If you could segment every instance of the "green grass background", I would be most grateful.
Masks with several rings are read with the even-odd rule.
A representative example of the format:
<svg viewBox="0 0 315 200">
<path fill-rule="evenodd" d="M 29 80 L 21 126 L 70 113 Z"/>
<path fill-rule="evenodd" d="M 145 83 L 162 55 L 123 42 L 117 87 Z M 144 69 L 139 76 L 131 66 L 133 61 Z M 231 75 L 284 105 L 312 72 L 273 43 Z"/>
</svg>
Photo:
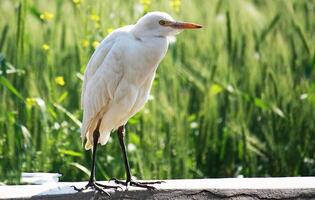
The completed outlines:
<svg viewBox="0 0 315 200">
<path fill-rule="evenodd" d="M 83 71 L 94 49 L 93 42 L 102 40 L 110 29 L 133 23 L 146 12 L 152 10 L 166 11 L 177 19 L 196 22 L 204 25 L 203 29 L 196 31 L 186 31 L 179 35 L 175 44 L 171 45 L 165 58 L 160 65 L 151 93 L 152 97 L 143 110 L 130 120 L 127 126 L 128 149 L 133 175 L 138 178 L 153 179 L 223 177 L 307 176 L 315 173 L 315 1 L 311 0 L 202 0 L 182 0 L 178 11 L 167 1 L 83 0 L 79 1 L 65 0 L 0 0 L 0 173 L 0 181 L 6 183 L 18 183 L 22 171 L 60 172 L 64 181 L 87 180 L 91 160 L 90 153 L 83 150 L 79 136 L 82 113 L 80 106 L 80 95 Z M 124 178 L 124 168 L 116 134 L 112 133 L 110 142 L 99 149 L 97 160 L 97 178 L 104 180 L 114 177 Z M 51 20 L 40 15 L 45 11 L 54 15 Z M 60 76 L 64 77 L 65 85 L 59 84 L 54 79 Z M 43 48 L 44 43 L 50 46 L 48 51 Z M 97 23 L 96 15 L 101 18 Z"/>
</svg>

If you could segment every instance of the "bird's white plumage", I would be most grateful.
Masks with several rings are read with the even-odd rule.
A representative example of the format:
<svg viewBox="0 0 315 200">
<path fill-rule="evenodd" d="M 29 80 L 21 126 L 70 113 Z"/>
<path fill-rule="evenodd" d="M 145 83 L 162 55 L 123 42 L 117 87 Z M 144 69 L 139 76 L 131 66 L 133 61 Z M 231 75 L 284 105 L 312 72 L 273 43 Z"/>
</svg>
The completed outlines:
<svg viewBox="0 0 315 200">
<path fill-rule="evenodd" d="M 109 138 L 111 131 L 126 123 L 130 117 L 131 117 L 141 109 L 147 101 L 157 67 L 167 50 L 168 46 L 168 42 L 167 37 L 174 35 L 179 32 L 169 27 L 162 27 L 159 23 L 160 20 L 175 21 L 168 14 L 160 12 L 152 12 L 143 17 L 134 25 L 125 26 L 114 31 L 103 40 L 92 56 L 87 66 L 84 76 L 84 80 L 81 98 L 81 102 L 83 109 L 83 120 L 81 132 L 82 140 L 86 137 L 87 141 L 85 147 L 87 149 L 91 149 L 93 142 L 93 132 L 100 120 L 100 125 L 99 129 L 100 133 L 99 143 L 106 144 Z"/>
</svg>

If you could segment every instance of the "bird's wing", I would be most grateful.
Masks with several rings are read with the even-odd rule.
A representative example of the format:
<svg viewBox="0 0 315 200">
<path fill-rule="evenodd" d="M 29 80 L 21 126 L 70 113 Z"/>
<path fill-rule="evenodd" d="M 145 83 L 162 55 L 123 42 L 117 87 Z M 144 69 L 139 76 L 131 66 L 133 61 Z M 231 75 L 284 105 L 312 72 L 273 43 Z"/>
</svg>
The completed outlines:
<svg viewBox="0 0 315 200">
<path fill-rule="evenodd" d="M 81 97 L 81 102 L 83 109 L 83 121 L 81 131 L 81 137 L 83 141 L 84 139 L 89 132 L 94 131 L 100 118 L 101 118 L 107 110 L 108 105 L 110 101 L 113 97 L 116 89 L 123 75 L 123 70 L 118 57 L 117 59 L 117 55 L 121 49 L 117 48 L 117 44 L 120 38 L 128 32 L 129 28 L 119 29 L 114 32 L 102 41 L 99 47 L 92 56 L 87 66 L 84 76 L 84 80 L 82 92 Z M 90 143 L 91 139 L 87 138 Z"/>
<path fill-rule="evenodd" d="M 112 34 L 110 35 L 104 39 L 95 51 L 91 57 L 88 63 L 84 74 L 84 78 L 83 83 L 81 95 L 81 106 L 83 109 L 84 103 L 84 96 L 86 89 L 87 84 L 93 76 L 102 63 L 106 57 L 108 53 L 112 47 L 115 41 L 116 35 L 114 34 Z"/>
<path fill-rule="evenodd" d="M 104 61 L 106 57 L 110 51 L 115 42 L 116 39 L 121 35 L 129 31 L 133 26 L 134 25 L 129 25 L 117 29 L 107 36 L 101 43 L 97 48 L 91 57 L 86 67 L 86 69 L 84 75 L 82 90 L 81 95 L 81 106 L 83 109 L 84 103 L 84 96 L 87 84 L 91 78 L 92 78 L 96 71 Z"/>
</svg>

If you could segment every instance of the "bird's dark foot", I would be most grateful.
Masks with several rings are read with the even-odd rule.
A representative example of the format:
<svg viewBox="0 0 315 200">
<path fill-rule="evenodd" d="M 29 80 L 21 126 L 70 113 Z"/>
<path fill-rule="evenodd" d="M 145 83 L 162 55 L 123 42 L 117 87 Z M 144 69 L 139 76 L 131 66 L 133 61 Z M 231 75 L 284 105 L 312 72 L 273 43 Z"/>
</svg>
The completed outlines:
<svg viewBox="0 0 315 200">
<path fill-rule="evenodd" d="M 102 194 L 104 194 L 110 196 L 110 194 L 103 189 L 115 189 L 115 190 L 119 188 L 122 189 L 120 186 L 115 186 L 105 185 L 98 183 L 94 181 L 89 181 L 87 185 L 86 186 L 82 188 L 78 188 L 74 186 L 70 186 L 73 187 L 75 191 L 76 189 L 76 191 L 81 192 L 88 189 L 92 189 L 101 193 Z"/>
<path fill-rule="evenodd" d="M 128 181 L 122 181 L 115 178 L 110 179 L 114 181 L 115 181 L 116 184 L 120 184 L 126 186 L 127 190 L 129 185 L 132 186 L 136 187 L 145 188 L 149 190 L 155 190 L 156 188 L 150 185 L 157 184 L 166 183 L 163 181 L 156 181 L 144 182 L 132 181 L 134 180 Z"/>
</svg>

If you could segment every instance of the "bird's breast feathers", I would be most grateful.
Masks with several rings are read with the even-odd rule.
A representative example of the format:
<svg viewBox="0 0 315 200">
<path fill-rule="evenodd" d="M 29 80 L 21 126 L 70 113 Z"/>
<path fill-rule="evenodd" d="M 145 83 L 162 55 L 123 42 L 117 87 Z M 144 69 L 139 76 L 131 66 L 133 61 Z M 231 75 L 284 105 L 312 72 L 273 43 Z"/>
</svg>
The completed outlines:
<svg viewBox="0 0 315 200">
<path fill-rule="evenodd" d="M 130 78 L 139 83 L 144 81 L 154 73 L 159 64 L 166 53 L 168 46 L 168 42 L 166 38 L 153 38 L 149 39 L 145 38 L 139 40 L 133 37 L 128 37 L 121 41 L 120 48 L 118 49 L 122 49 L 121 54 L 121 59 L 125 62 L 121 63 L 124 65 L 124 71 L 128 76 Z"/>
</svg>

